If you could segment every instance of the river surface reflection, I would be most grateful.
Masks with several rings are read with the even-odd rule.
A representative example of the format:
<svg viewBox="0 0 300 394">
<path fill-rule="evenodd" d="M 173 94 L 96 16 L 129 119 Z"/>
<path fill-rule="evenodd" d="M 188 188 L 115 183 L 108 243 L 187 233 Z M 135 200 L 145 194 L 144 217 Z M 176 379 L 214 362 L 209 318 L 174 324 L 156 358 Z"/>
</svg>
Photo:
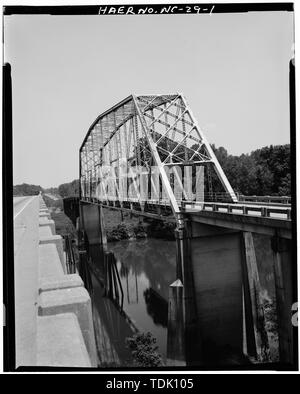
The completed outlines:
<svg viewBox="0 0 300 394">
<path fill-rule="evenodd" d="M 168 296 L 169 286 L 176 278 L 176 252 L 175 241 L 148 238 L 143 240 L 114 242 L 108 243 L 108 250 L 114 253 L 117 261 L 117 266 L 124 294 L 123 309 L 125 313 L 123 316 L 112 301 L 103 296 L 103 289 L 97 278 L 103 271 L 100 254 L 95 246 L 90 252 L 93 264 L 97 269 L 92 272 L 93 292 L 92 299 L 99 358 L 107 363 L 125 365 L 130 356 L 125 347 L 125 338 L 134 334 L 136 328 L 141 332 L 150 331 L 157 341 L 159 354 L 166 360 L 168 305 Z M 103 356 L 103 352 L 107 352 L 107 356 Z"/>
</svg>

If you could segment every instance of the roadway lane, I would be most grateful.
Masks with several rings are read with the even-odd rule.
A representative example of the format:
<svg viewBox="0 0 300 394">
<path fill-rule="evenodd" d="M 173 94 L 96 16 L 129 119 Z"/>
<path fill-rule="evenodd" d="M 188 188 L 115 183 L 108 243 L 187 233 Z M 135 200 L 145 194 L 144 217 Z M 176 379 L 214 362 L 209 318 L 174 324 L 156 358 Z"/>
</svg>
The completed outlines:
<svg viewBox="0 0 300 394">
<path fill-rule="evenodd" d="M 16 218 L 33 198 L 37 197 L 35 196 L 25 196 L 21 197 L 15 197 L 13 198 L 14 210 L 14 221 Z"/>
<path fill-rule="evenodd" d="M 26 196 L 22 197 L 14 197 L 13 201 L 14 205 L 14 240 L 15 302 L 15 330 L 16 352 L 16 366 L 32 366 L 36 365 L 36 330 L 37 308 L 37 296 L 39 245 L 39 196 Z"/>
</svg>

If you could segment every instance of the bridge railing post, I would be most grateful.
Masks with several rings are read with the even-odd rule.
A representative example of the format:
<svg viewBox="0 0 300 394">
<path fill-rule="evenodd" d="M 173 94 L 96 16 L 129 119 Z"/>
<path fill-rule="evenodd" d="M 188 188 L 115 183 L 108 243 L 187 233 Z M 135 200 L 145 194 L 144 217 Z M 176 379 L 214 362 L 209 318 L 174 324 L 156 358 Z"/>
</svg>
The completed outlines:
<svg viewBox="0 0 300 394">
<path fill-rule="evenodd" d="M 267 217 L 267 208 L 266 207 L 262 207 L 261 210 L 261 216 L 263 217 Z"/>
</svg>

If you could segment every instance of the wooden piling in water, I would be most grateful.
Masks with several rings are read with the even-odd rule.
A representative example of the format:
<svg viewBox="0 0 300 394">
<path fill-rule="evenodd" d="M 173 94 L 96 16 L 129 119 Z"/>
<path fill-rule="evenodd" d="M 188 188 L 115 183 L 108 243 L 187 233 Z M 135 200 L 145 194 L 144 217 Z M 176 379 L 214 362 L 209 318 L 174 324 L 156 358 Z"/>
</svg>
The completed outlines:
<svg viewBox="0 0 300 394">
<path fill-rule="evenodd" d="M 265 322 L 264 309 L 262 295 L 262 290 L 260 282 L 256 257 L 252 234 L 251 232 L 243 232 L 244 251 L 246 266 L 244 270 L 246 274 L 244 277 L 244 289 L 245 311 L 246 315 L 250 313 L 250 316 L 246 317 L 246 326 L 249 325 L 246 329 L 247 341 L 247 354 L 261 361 L 268 362 L 270 353 L 267 333 L 265 327 Z"/>
<path fill-rule="evenodd" d="M 293 344 L 293 338 L 292 315 L 291 308 L 293 303 L 292 282 L 292 265 L 293 259 L 291 247 L 288 240 L 283 239 L 277 236 L 273 236 L 271 244 L 272 244 L 274 268 L 276 298 L 279 344 L 280 362 L 290 364 L 294 363 L 295 350 Z"/>
</svg>

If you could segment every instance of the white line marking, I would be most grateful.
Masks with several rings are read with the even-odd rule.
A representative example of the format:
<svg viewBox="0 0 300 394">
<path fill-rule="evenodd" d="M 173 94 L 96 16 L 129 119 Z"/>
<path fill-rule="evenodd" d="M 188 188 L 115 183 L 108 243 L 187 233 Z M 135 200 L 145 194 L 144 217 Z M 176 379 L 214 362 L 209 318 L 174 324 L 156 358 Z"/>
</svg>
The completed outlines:
<svg viewBox="0 0 300 394">
<path fill-rule="evenodd" d="M 29 204 L 30 203 L 32 202 L 34 198 L 39 197 L 37 196 L 32 196 L 32 197 L 24 206 L 14 217 L 14 221 L 17 217 Z"/>
</svg>

